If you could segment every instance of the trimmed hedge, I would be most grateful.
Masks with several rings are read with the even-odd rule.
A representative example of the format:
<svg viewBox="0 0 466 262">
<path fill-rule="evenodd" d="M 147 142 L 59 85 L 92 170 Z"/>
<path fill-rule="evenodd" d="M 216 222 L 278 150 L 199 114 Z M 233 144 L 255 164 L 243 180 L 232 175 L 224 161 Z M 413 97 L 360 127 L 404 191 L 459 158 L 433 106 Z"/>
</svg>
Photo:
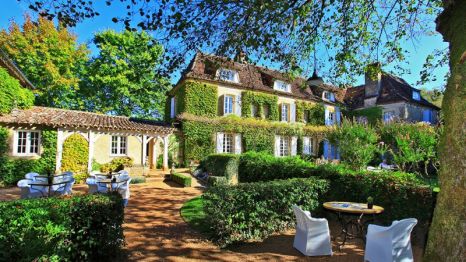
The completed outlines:
<svg viewBox="0 0 466 262">
<path fill-rule="evenodd" d="M 211 176 L 225 177 L 227 181 L 237 180 L 238 176 L 239 155 L 227 154 L 214 154 L 210 155 L 206 158 L 200 163 L 200 167 L 206 170 Z"/>
<path fill-rule="evenodd" d="M 226 185 L 231 184 L 228 182 L 230 181 L 225 178 L 227 177 L 217 176 L 209 176 L 207 182 L 208 186 L 213 186 Z"/>
<path fill-rule="evenodd" d="M 74 261 L 110 261 L 120 254 L 121 247 L 124 243 L 124 238 L 122 225 L 123 221 L 123 206 L 121 196 L 117 193 L 104 195 L 100 194 L 80 196 L 69 198 L 58 198 L 54 197 L 37 199 L 0 202 L 0 260 L 12 261 L 57 260 Z"/>
<path fill-rule="evenodd" d="M 172 175 L 172 180 L 177 183 L 185 187 L 190 187 L 192 183 L 192 178 L 188 176 L 178 173 L 176 173 Z"/>
<path fill-rule="evenodd" d="M 204 209 L 206 216 L 207 224 L 211 225 L 215 242 L 221 246 L 225 246 L 236 242 L 248 240 L 263 240 L 273 233 L 281 231 L 291 227 L 295 225 L 295 218 L 292 211 L 292 204 L 300 204 L 306 210 L 314 211 L 319 205 L 321 195 L 328 190 L 328 182 L 320 179 L 309 178 L 307 179 L 300 179 L 280 180 L 262 183 L 248 183 L 231 186 L 226 185 L 222 186 L 210 187 L 203 197 L 205 201 Z"/>
</svg>

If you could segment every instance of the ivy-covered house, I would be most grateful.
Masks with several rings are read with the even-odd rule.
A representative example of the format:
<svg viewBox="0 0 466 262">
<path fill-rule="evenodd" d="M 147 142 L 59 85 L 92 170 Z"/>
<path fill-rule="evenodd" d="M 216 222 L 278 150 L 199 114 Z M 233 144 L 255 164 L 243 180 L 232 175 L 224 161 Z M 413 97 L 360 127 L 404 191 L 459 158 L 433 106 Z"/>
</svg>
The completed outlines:
<svg viewBox="0 0 466 262">
<path fill-rule="evenodd" d="M 300 77 L 292 77 L 283 73 L 248 63 L 240 56 L 235 61 L 222 57 L 208 55 L 198 52 L 176 85 L 168 94 L 166 111 L 167 121 L 179 123 L 182 133 L 181 154 L 186 162 L 193 160 L 199 160 L 212 153 L 239 153 L 247 151 L 266 151 L 277 156 L 300 155 L 318 157 L 323 154 L 327 158 L 333 159 L 338 157 L 336 148 L 325 142 L 319 147 L 329 129 L 340 122 L 341 114 L 338 100 L 333 87 L 326 85 L 316 75 L 307 80 Z"/>
<path fill-rule="evenodd" d="M 378 120 L 388 123 L 393 121 L 422 122 L 427 122 L 435 125 L 438 122 L 439 108 L 422 97 L 420 90 L 412 87 L 402 78 L 383 72 L 373 78 L 366 73 L 364 85 L 349 88 L 344 91 L 344 101 L 353 116 L 360 122 L 372 122 Z"/>
</svg>

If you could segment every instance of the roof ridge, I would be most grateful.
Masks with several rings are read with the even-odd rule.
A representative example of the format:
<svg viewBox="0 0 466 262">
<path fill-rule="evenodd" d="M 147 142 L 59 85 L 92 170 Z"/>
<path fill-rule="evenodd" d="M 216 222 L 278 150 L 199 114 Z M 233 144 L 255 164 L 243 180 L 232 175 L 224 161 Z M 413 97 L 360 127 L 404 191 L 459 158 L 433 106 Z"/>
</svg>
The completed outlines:
<svg viewBox="0 0 466 262">
<path fill-rule="evenodd" d="M 65 111 L 70 111 L 74 112 L 81 113 L 98 116 L 102 116 L 119 118 L 123 118 L 130 119 L 131 117 L 115 115 L 109 115 L 102 113 L 85 111 L 72 109 L 68 109 L 52 107 L 38 106 L 34 106 L 31 108 L 40 108 L 48 110 Z"/>
</svg>

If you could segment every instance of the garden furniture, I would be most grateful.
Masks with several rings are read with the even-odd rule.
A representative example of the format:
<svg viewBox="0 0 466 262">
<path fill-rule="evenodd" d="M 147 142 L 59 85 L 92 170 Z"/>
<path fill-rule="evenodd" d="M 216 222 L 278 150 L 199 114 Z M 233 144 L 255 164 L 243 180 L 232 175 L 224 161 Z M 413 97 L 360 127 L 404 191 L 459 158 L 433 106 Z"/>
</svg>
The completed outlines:
<svg viewBox="0 0 466 262">
<path fill-rule="evenodd" d="M 131 178 L 128 177 L 128 178 L 125 183 L 120 186 L 117 190 L 120 194 L 122 196 L 124 205 L 125 207 L 127 206 L 130 195 L 130 186 Z"/>
<path fill-rule="evenodd" d="M 32 173 L 27 173 L 25 176 L 25 178 L 31 180 L 35 180 L 35 177 L 40 175 L 38 173 L 30 172 Z"/>
<path fill-rule="evenodd" d="M 411 246 L 410 235 L 414 227 L 417 223 L 417 219 L 413 218 L 409 218 L 398 221 L 393 221 L 391 226 L 385 227 L 371 224 L 368 226 L 367 239 L 364 260 L 372 262 L 390 262 L 394 261 L 399 262 L 413 262 L 413 255 Z"/>
<path fill-rule="evenodd" d="M 30 184 L 28 183 L 32 181 L 28 179 L 23 179 L 19 181 L 18 181 L 17 185 L 21 190 L 21 199 L 36 197 L 38 197 L 42 195 L 41 192 L 31 192 Z"/>
<path fill-rule="evenodd" d="M 87 178 L 86 180 L 86 184 L 87 184 L 89 188 L 88 193 L 91 194 L 98 192 L 98 186 L 96 182 L 96 179 L 94 178 Z M 106 186 L 105 189 L 106 191 Z"/>
<path fill-rule="evenodd" d="M 129 175 L 128 171 L 124 170 L 121 170 L 117 172 L 117 174 L 122 175 Z"/>
<path fill-rule="evenodd" d="M 317 256 L 332 255 L 332 250 L 331 246 L 330 233 L 327 219 L 323 218 L 312 218 L 310 212 L 304 211 L 294 204 L 292 207 L 297 221 L 296 232 L 294 239 L 293 247 L 300 251 L 302 253 L 307 256 Z"/>
<path fill-rule="evenodd" d="M 332 211 L 337 213 L 337 217 L 339 222 L 341 226 L 341 231 L 338 236 L 343 235 L 343 241 L 339 244 L 339 248 L 345 245 L 347 239 L 352 239 L 357 238 L 361 239 L 365 242 L 365 225 L 375 219 L 375 215 L 383 212 L 384 208 L 380 206 L 373 205 L 373 208 L 368 208 L 368 205 L 364 203 L 344 202 L 337 202 L 325 202 L 323 205 L 325 209 Z M 372 216 L 367 218 L 367 216 Z M 365 218 L 364 215 L 367 215 Z"/>
</svg>

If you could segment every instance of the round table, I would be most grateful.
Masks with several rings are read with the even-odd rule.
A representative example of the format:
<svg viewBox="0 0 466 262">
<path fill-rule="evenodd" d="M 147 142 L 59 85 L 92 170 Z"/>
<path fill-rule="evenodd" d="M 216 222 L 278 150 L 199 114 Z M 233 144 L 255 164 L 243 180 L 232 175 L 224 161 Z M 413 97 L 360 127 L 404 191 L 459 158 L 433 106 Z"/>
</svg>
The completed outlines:
<svg viewBox="0 0 466 262">
<path fill-rule="evenodd" d="M 56 190 L 55 192 L 51 192 L 52 185 L 53 186 L 59 186 L 64 187 L 67 183 L 71 182 L 69 181 L 53 182 L 51 183 L 44 181 L 32 181 L 34 182 L 30 182 L 29 185 L 32 188 L 30 189 L 36 190 L 41 192 L 42 196 L 50 196 L 56 193 Z M 45 193 L 38 189 L 33 188 L 35 187 L 33 186 L 47 187 L 47 194 L 45 195 L 43 194 Z"/>
<path fill-rule="evenodd" d="M 341 226 L 341 231 L 338 236 L 343 235 L 343 240 L 339 247 L 340 248 L 345 245 L 347 239 L 354 238 L 359 238 L 365 241 L 365 225 L 375 219 L 375 215 L 382 213 L 385 209 L 383 207 L 375 205 L 370 209 L 368 207 L 366 203 L 360 203 L 340 201 L 333 201 L 331 202 L 325 202 L 323 205 L 325 209 L 332 211 L 337 213 L 338 220 Z M 363 219 L 365 215 L 372 215 L 372 218 L 367 219 Z"/>
</svg>

